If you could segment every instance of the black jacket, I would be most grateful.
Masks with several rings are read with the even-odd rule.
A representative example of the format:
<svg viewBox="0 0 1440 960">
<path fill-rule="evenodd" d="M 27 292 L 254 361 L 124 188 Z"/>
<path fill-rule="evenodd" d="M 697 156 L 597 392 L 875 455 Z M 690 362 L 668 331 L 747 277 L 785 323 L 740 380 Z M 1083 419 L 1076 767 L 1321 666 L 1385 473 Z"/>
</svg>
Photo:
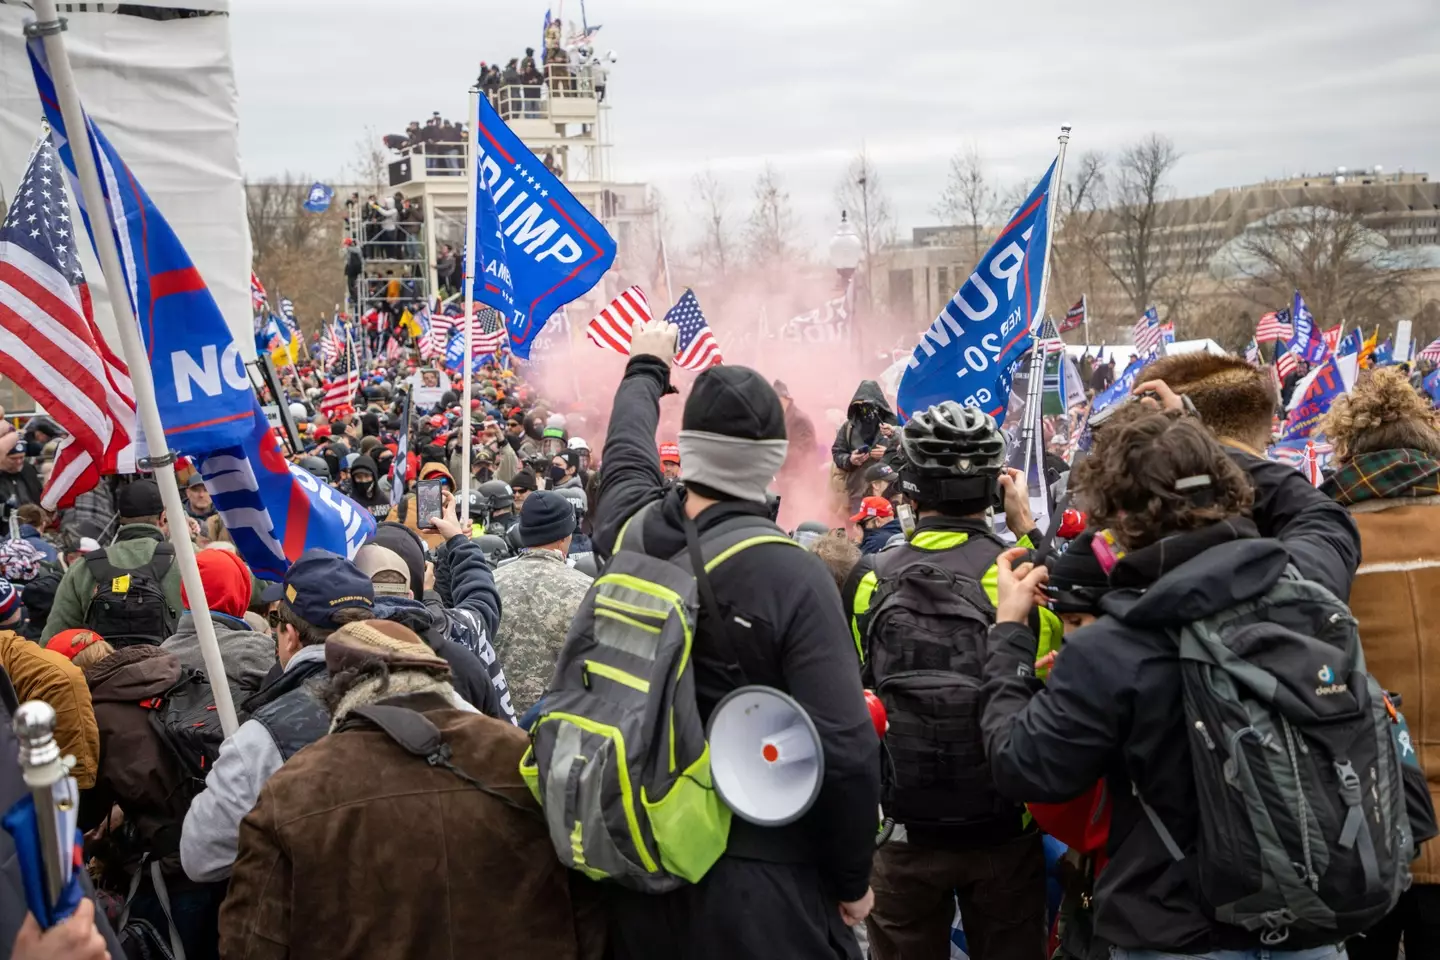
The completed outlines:
<svg viewBox="0 0 1440 960">
<path fill-rule="evenodd" d="M 896 425 L 898 421 L 878 383 L 872 380 L 865 380 L 860 383 L 847 409 L 847 421 L 839 427 L 831 450 L 832 460 L 837 467 L 848 473 L 866 470 L 870 464 L 852 465 L 849 459 L 851 453 L 863 447 L 872 447 L 878 445 L 897 446 L 895 441 L 887 441 L 880 434 L 881 423 Z M 869 415 L 862 415 L 862 409 L 870 407 Z"/>
<path fill-rule="evenodd" d="M 448 638 L 448 626 L 442 609 L 436 610 L 421 602 L 406 598 L 382 596 L 376 598 L 375 609 L 377 618 L 396 622 L 414 631 L 436 653 L 445 659 L 451 670 L 451 684 L 461 697 L 485 715 L 514 722 L 513 710 L 509 710 L 508 692 L 503 703 L 484 664 L 474 653 Z"/>
<path fill-rule="evenodd" d="M 1193 852 L 1198 816 L 1181 696 L 1176 641 L 1168 631 L 1263 594 L 1291 563 L 1309 580 L 1347 588 L 1359 554 L 1353 526 L 1300 478 L 1308 493 L 1290 486 L 1291 469 L 1252 465 L 1259 514 L 1280 539 L 1263 539 L 1251 520 L 1238 519 L 1166 539 L 1125 556 L 1111 572 L 1112 591 L 1102 601 L 1104 617 L 1069 636 L 1047 685 L 1032 677 L 1037 640 L 1027 626 L 1008 624 L 993 628 L 985 674 L 983 726 L 987 754 L 998 789 L 1015 800 L 1055 803 L 1073 799 L 1104 776 L 1113 805 L 1108 851 L 1111 860 L 1100 877 L 1096 895 L 1096 933 L 1106 941 L 1122 947 L 1197 953 L 1219 949 L 1254 949 L 1262 946 L 1257 936 L 1209 921 L 1203 914 L 1194 885 L 1194 862 L 1174 862 L 1137 803 L 1130 785 L 1135 784 L 1185 850 Z"/>
<path fill-rule="evenodd" d="M 18 505 L 40 502 L 42 487 L 36 467 L 28 459 L 17 473 L 0 473 L 0 504 L 14 496 Z"/>
<path fill-rule="evenodd" d="M 760 860 L 817 864 L 831 898 L 845 901 L 857 899 L 866 892 L 874 846 L 879 788 L 878 742 L 865 707 L 855 652 L 833 579 L 819 561 L 783 544 L 761 544 L 716 569 L 711 579 L 718 604 L 737 626 L 733 640 L 742 648 L 729 652 L 701 610 L 694 645 L 696 691 L 702 718 L 707 720 L 719 698 L 744 683 L 771 685 L 789 693 L 808 711 L 824 745 L 824 784 L 815 805 L 797 824 L 773 830 L 757 828 L 734 818 L 728 854 Z M 669 388 L 668 367 L 653 357 L 633 357 L 616 394 L 603 456 L 604 469 L 595 514 L 594 543 L 597 554 L 608 559 L 622 524 L 645 504 L 662 499 L 661 508 L 648 516 L 643 536 L 653 554 L 667 556 L 683 551 L 683 488 L 665 488 L 655 443 L 659 399 Z M 734 501 L 713 505 L 695 520 L 700 531 L 740 512 L 766 516 L 765 505 Z"/>
</svg>

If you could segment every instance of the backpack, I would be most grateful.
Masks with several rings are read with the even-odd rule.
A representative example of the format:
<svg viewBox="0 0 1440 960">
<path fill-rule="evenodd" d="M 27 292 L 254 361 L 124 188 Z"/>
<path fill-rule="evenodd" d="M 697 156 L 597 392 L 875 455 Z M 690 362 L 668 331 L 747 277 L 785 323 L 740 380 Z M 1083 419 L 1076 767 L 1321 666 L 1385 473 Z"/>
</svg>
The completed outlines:
<svg viewBox="0 0 1440 960">
<path fill-rule="evenodd" d="M 203 789 L 205 780 L 218 758 L 224 734 L 211 686 L 203 673 L 191 668 L 182 668 L 181 676 L 174 685 L 158 698 L 146 702 L 152 709 L 150 720 L 160 739 L 169 749 L 188 779 L 187 799 L 191 799 Z"/>
<path fill-rule="evenodd" d="M 148 565 L 124 571 L 114 566 L 102 550 L 86 554 L 85 561 L 95 585 L 84 625 L 97 633 L 117 649 L 137 644 L 157 645 L 175 634 L 177 618 L 170 608 L 163 587 L 163 581 L 174 559 L 173 547 L 167 543 L 159 543 Z"/>
<path fill-rule="evenodd" d="M 995 556 L 987 550 L 965 550 L 967 544 L 999 544 L 998 539 L 971 536 L 964 545 L 949 550 L 927 551 L 904 547 L 876 554 L 877 587 L 866 620 L 865 677 L 886 708 L 889 724 L 883 742 L 887 758 L 882 777 L 882 804 L 886 817 L 909 826 L 976 828 L 1001 821 L 1007 830 L 1022 821 L 1019 805 L 1000 796 L 994 786 L 981 734 L 981 689 L 987 637 L 996 612 L 979 581 Z"/>
<path fill-rule="evenodd" d="M 610 562 L 589 590 L 573 621 L 519 769 L 543 810 L 560 861 L 594 879 L 608 879 L 639 892 L 660 893 L 699 881 L 726 849 L 732 813 L 713 788 L 708 743 L 696 700 L 692 648 L 700 598 L 719 632 L 727 632 L 706 574 L 744 549 L 763 543 L 798 545 L 767 519 L 740 515 L 698 534 L 690 527 L 686 552 L 666 560 L 646 553 L 642 526 L 654 502 L 635 514 L 622 529 Z"/>
<path fill-rule="evenodd" d="M 1356 622 L 1347 606 L 1319 585 L 1301 579 L 1292 566 L 1265 595 L 1183 627 L 1177 632 L 1183 700 L 1200 819 L 1193 867 L 1204 910 L 1217 921 L 1258 933 L 1263 944 L 1273 948 L 1295 936 L 1299 946 L 1332 943 L 1366 930 L 1387 915 L 1410 883 L 1411 833 L 1401 775 L 1401 763 L 1382 689 L 1367 672 Z M 1146 815 L 1175 861 L 1186 857 L 1155 812 L 1134 787 Z"/>
</svg>

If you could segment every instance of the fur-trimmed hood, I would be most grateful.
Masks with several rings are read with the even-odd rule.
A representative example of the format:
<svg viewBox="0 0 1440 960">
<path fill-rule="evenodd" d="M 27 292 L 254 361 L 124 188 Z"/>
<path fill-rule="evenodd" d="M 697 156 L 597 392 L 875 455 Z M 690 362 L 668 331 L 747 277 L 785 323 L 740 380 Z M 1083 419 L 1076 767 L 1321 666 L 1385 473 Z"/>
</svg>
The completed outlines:
<svg viewBox="0 0 1440 960">
<path fill-rule="evenodd" d="M 1233 355 L 1214 355 L 1198 352 L 1161 358 L 1144 370 L 1143 379 L 1163 380 L 1177 393 L 1189 397 L 1207 428 L 1217 436 L 1245 441 L 1258 435 L 1268 435 L 1278 402 L 1273 383 L 1266 372 Z"/>
</svg>

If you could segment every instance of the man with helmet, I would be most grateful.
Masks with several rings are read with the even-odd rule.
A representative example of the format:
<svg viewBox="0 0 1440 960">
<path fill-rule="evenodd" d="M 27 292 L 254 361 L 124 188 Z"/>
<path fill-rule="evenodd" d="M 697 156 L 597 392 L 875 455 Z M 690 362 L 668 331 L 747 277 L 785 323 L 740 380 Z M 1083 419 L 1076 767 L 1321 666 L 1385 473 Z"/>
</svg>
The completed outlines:
<svg viewBox="0 0 1440 960">
<path fill-rule="evenodd" d="M 891 756 L 882 802 L 886 815 L 905 828 L 877 851 L 872 882 L 877 900 L 868 927 L 876 960 L 925 956 L 945 951 L 957 899 L 973 959 L 1044 957 L 1046 896 L 1042 841 L 1022 806 L 999 796 L 985 764 L 980 720 L 982 668 L 997 598 L 997 558 L 1008 546 L 993 534 L 988 514 L 1002 500 L 1009 529 L 1021 535 L 1019 546 L 1028 547 L 1038 538 L 1025 489 L 1005 467 L 1005 440 L 991 415 L 947 401 L 915 415 L 898 437 L 904 460 L 898 482 L 918 521 L 908 543 L 868 556 L 853 575 L 856 639 L 863 645 L 865 686 L 875 689 L 891 714 L 886 746 Z M 1050 610 L 1036 615 L 1042 654 L 1058 646 L 1062 628 Z"/>
<path fill-rule="evenodd" d="M 519 522 L 515 507 L 515 493 L 508 483 L 500 480 L 490 480 L 480 484 L 478 491 L 484 501 L 486 514 L 485 534 L 503 537 Z"/>
</svg>

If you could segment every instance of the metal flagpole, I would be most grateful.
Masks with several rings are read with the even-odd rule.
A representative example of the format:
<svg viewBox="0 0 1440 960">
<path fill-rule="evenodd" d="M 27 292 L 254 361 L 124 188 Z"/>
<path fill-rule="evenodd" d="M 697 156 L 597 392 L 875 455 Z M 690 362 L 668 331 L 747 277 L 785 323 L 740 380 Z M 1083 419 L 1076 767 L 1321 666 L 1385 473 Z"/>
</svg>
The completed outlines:
<svg viewBox="0 0 1440 960">
<path fill-rule="evenodd" d="M 1088 353 L 1090 346 L 1089 322 L 1088 309 L 1088 294 L 1082 294 L 1082 321 L 1084 329 L 1085 344 L 1086 352 Z"/>
<path fill-rule="evenodd" d="M 1060 129 L 1058 153 L 1054 173 L 1049 185 L 1047 200 L 1047 227 L 1045 256 L 1037 302 L 1035 318 L 1044 318 L 1050 275 L 1057 204 L 1053 201 L 1063 184 L 1063 167 L 1071 130 L 1070 124 L 1063 124 Z M 1032 344 L 1031 377 L 1028 400 L 1038 405 L 1043 395 L 1037 388 L 1043 378 L 1043 354 L 1037 339 Z M 1024 464 L 1023 475 L 1028 485 L 1033 453 L 1033 437 L 1031 431 L 1037 428 L 1039 421 L 1038 416 L 1030 416 L 1032 408 L 1027 408 L 1026 421 L 1022 428 L 1021 442 L 1024 449 Z"/>
<path fill-rule="evenodd" d="M 477 255 L 477 206 L 479 135 L 479 87 L 470 89 L 469 138 L 467 149 L 467 205 L 464 294 L 464 327 L 463 386 L 461 404 L 461 465 L 459 517 L 461 527 L 468 537 L 471 530 L 470 511 L 472 419 L 471 415 L 474 304 L 474 295 Z"/>
<path fill-rule="evenodd" d="M 61 35 L 67 24 L 57 16 L 55 0 L 35 0 L 33 7 L 38 21 L 25 27 L 26 36 L 41 36 L 48 59 L 60 109 L 69 135 L 81 193 L 91 218 L 91 230 L 118 330 L 122 351 L 129 371 L 148 454 L 148 462 L 155 475 L 167 517 L 168 534 L 190 605 L 205 666 L 225 736 L 233 735 L 238 725 L 234 706 L 196 558 L 174 469 L 175 458 L 169 449 L 158 408 L 149 361 L 128 296 L 128 286 L 114 235 L 108 226 L 107 207 L 68 55 Z"/>
<path fill-rule="evenodd" d="M 673 287 L 668 259 L 668 255 L 664 241 L 663 234 L 660 238 L 660 250 L 664 269 L 668 303 L 672 306 L 676 303 L 676 299 L 673 294 Z"/>
</svg>

